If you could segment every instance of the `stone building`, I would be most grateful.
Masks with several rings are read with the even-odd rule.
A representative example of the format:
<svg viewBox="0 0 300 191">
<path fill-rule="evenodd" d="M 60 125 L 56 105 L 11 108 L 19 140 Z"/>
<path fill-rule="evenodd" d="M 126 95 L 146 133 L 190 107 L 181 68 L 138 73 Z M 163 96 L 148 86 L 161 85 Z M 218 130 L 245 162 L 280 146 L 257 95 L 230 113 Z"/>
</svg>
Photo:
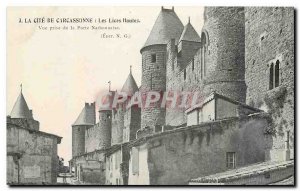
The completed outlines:
<svg viewBox="0 0 300 191">
<path fill-rule="evenodd" d="M 7 184 L 14 185 L 30 185 L 55 184 L 57 179 L 58 171 L 58 165 L 57 144 L 60 144 L 62 138 L 52 134 L 43 132 L 39 130 L 39 122 L 33 118 L 32 110 L 29 110 L 28 106 L 21 90 L 21 92 L 13 108 L 10 116 L 7 116 Z"/>
<path fill-rule="evenodd" d="M 293 154 L 294 129 L 294 8 L 220 7 L 205 7 L 204 16 L 204 25 L 199 36 L 189 19 L 186 25 L 182 24 L 174 9 L 162 8 L 144 45 L 140 51 L 142 58 L 142 75 L 141 86 L 138 88 L 131 71 L 121 91 L 116 93 L 118 100 L 123 100 L 122 92 L 126 92 L 128 96 L 123 103 L 110 110 L 100 111 L 99 129 L 104 128 L 106 133 L 96 132 L 89 133 L 89 130 L 98 126 L 85 127 L 85 153 L 74 157 L 70 162 L 77 168 L 77 178 L 83 172 L 92 180 L 84 179 L 85 183 L 95 182 L 94 176 L 83 170 L 90 160 L 97 161 L 98 177 L 101 177 L 97 184 L 144 184 L 148 185 L 165 184 L 185 184 L 211 180 L 215 176 L 218 180 L 220 172 L 226 175 L 236 168 L 243 172 L 244 167 L 258 163 L 266 166 L 280 166 L 284 160 L 287 167 L 280 176 L 280 167 L 271 179 L 263 180 L 259 173 L 252 172 L 257 179 L 256 183 L 271 183 L 292 174 L 291 169 Z M 168 92 L 168 96 L 179 94 L 180 99 L 176 100 L 176 108 L 161 107 L 162 99 L 148 107 L 133 105 L 129 108 L 125 107 L 137 94 L 141 94 L 144 102 L 144 97 L 149 91 Z M 184 92 L 199 94 L 200 103 L 192 106 L 185 105 Z M 244 184 L 252 184 L 249 179 L 233 180 Z M 103 141 L 110 144 L 98 147 L 98 143 Z M 102 157 L 92 157 L 96 153 Z M 74 145 L 79 151 L 81 146 Z M 234 183 L 229 181 L 223 184 Z"/>
<path fill-rule="evenodd" d="M 245 12 L 245 78 L 247 86 L 247 93 L 246 100 L 248 104 L 258 108 L 261 108 L 272 114 L 273 123 L 276 136 L 274 136 L 273 144 L 274 148 L 272 152 L 272 157 L 275 158 L 279 157 L 278 160 L 283 157 L 286 149 L 285 146 L 286 137 L 288 137 L 288 145 L 290 152 L 290 157 L 294 158 L 294 130 L 295 122 L 294 83 L 295 79 L 294 54 L 295 41 L 294 32 L 294 8 L 290 7 L 246 7 Z"/>
</svg>

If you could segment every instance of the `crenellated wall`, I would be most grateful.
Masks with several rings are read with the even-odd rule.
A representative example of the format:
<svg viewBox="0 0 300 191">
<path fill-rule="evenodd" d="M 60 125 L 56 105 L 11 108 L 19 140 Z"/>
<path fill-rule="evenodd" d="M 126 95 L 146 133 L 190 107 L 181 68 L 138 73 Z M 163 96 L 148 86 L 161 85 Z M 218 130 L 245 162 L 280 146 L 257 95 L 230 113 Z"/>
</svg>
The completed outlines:
<svg viewBox="0 0 300 191">
<path fill-rule="evenodd" d="M 107 148 L 111 146 L 111 111 L 109 110 L 99 111 L 99 122 L 95 125 L 86 129 L 85 134 L 85 153 L 91 152 L 97 150 Z"/>
</svg>

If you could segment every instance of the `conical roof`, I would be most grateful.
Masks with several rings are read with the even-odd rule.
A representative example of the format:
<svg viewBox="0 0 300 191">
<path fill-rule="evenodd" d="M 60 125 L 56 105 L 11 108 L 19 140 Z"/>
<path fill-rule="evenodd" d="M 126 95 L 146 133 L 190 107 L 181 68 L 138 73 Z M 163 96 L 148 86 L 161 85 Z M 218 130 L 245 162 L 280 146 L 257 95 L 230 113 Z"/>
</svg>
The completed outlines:
<svg viewBox="0 0 300 191">
<path fill-rule="evenodd" d="M 179 40 L 179 42 L 183 40 L 187 41 L 200 42 L 201 40 L 200 36 L 198 34 L 194 28 L 189 21 L 187 25 L 186 24 Z"/>
<path fill-rule="evenodd" d="M 19 96 L 18 97 L 10 114 L 11 118 L 20 118 L 33 119 L 31 111 L 29 109 L 25 99 L 21 91 Z"/>
<path fill-rule="evenodd" d="M 130 68 L 130 72 L 127 78 L 127 79 L 124 84 L 121 90 L 121 92 L 125 92 L 129 95 L 133 95 L 137 90 L 138 92 L 138 87 L 134 78 L 132 75 L 131 69 Z"/>
<path fill-rule="evenodd" d="M 76 120 L 73 124 L 74 125 L 94 125 L 95 123 L 96 118 L 95 113 L 95 103 L 90 103 L 92 104 L 85 103 L 85 107 L 82 110 L 80 114 Z"/>
<path fill-rule="evenodd" d="M 175 12 L 174 9 L 166 9 L 162 8 L 161 12 L 156 20 L 154 25 L 143 48 L 151 45 L 160 44 L 167 44 L 170 39 L 175 39 L 176 44 L 177 43 L 184 28 L 182 23 Z"/>
</svg>

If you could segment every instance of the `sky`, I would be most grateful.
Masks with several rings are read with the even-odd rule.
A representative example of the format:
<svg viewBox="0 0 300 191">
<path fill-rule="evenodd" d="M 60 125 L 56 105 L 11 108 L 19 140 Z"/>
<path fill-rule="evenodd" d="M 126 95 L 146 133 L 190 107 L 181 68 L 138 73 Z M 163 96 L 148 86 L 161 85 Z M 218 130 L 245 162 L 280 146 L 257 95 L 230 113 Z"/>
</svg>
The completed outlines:
<svg viewBox="0 0 300 191">
<path fill-rule="evenodd" d="M 111 90 L 120 90 L 129 73 L 130 64 L 132 67 L 132 73 L 139 87 L 141 80 L 141 56 L 140 52 L 162 7 L 8 7 L 7 12 L 7 76 L 6 87 L 7 91 L 6 111 L 8 116 L 20 92 L 20 84 L 22 84 L 24 96 L 30 109 L 33 109 L 33 117 L 40 122 L 40 130 L 63 137 L 62 142 L 58 146 L 58 155 L 68 161 L 72 156 L 72 125 L 84 106 L 85 102 L 94 102 L 99 92 L 108 89 L 108 81 L 111 81 Z M 58 24 L 33 23 L 33 18 L 44 18 L 80 18 L 84 17 L 101 18 L 134 18 L 139 19 L 141 23 L 129 24 L 119 23 L 93 24 L 97 26 L 115 26 L 121 28 L 118 30 L 40 30 L 40 26 L 54 26 L 61 27 L 65 25 L 69 27 L 73 25 L 88 26 L 92 24 Z M 175 11 L 184 25 L 188 23 L 188 16 L 191 20 L 191 23 L 199 34 L 203 25 L 203 7 L 175 7 Z M 129 34 L 132 38 L 112 39 L 105 39 L 100 37 L 104 33 L 108 34 L 112 33 Z M 25 19 L 32 19 L 32 23 L 24 23 Z M 19 18 L 23 18 L 23 23 L 19 23 Z"/>
</svg>

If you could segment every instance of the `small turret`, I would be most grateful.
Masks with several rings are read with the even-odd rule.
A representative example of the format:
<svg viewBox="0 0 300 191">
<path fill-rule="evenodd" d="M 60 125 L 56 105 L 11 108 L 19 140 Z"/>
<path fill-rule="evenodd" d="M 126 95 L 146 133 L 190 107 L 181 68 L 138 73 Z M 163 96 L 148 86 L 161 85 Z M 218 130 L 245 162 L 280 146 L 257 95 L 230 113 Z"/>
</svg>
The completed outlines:
<svg viewBox="0 0 300 191">
<path fill-rule="evenodd" d="M 194 57 L 194 56 L 201 46 L 201 41 L 200 37 L 190 22 L 190 18 L 189 17 L 188 22 L 185 26 L 182 32 L 180 39 L 179 38 L 177 57 L 177 65 L 180 67 L 179 70 L 180 71 L 187 66 L 187 65 Z"/>
<path fill-rule="evenodd" d="M 145 44 L 141 49 L 142 59 L 142 72 L 141 93 L 143 94 L 149 91 L 164 92 L 166 89 L 166 72 L 167 50 L 167 45 L 170 39 L 175 39 L 175 43 L 177 44 L 184 27 L 174 10 L 174 8 L 170 9 L 166 9 L 162 7 L 162 9 L 153 27 Z M 142 115 L 141 128 L 149 127 L 153 128 L 158 125 L 158 126 L 165 125 L 165 108 L 161 108 L 159 102 L 158 102 L 147 108 L 142 108 L 141 115 Z"/>
<path fill-rule="evenodd" d="M 33 119 L 32 113 L 27 104 L 22 92 L 22 84 L 21 86 L 21 90 L 19 95 L 10 114 L 11 118 L 18 118 Z"/>
<path fill-rule="evenodd" d="M 95 111 L 95 102 L 90 104 L 89 103 L 85 103 L 85 105 L 80 114 L 72 126 L 72 156 L 74 157 L 85 153 L 85 131 L 89 128 L 95 125 L 95 118 L 96 120 Z"/>
<path fill-rule="evenodd" d="M 30 110 L 25 99 L 23 95 L 22 88 L 22 83 L 21 85 L 21 90 L 19 95 L 16 101 L 9 117 L 10 117 L 12 123 L 19 123 L 16 121 L 26 121 L 27 126 L 25 127 L 27 128 L 39 131 L 39 122 L 35 120 L 34 120 L 32 112 L 32 110 Z"/>
<path fill-rule="evenodd" d="M 128 108 L 122 107 L 123 110 L 123 108 L 125 109 L 123 121 L 124 122 L 123 129 L 123 142 L 128 142 L 128 141 L 136 139 L 136 133 L 139 128 L 140 130 L 141 118 L 141 109 L 136 105 L 134 105 Z M 138 87 L 134 78 L 132 74 L 131 67 L 130 65 L 130 72 L 125 83 L 124 84 L 122 90 L 122 92 L 126 92 L 128 96 L 127 100 L 125 103 L 125 107 L 129 103 L 134 93 L 138 91 Z"/>
</svg>

